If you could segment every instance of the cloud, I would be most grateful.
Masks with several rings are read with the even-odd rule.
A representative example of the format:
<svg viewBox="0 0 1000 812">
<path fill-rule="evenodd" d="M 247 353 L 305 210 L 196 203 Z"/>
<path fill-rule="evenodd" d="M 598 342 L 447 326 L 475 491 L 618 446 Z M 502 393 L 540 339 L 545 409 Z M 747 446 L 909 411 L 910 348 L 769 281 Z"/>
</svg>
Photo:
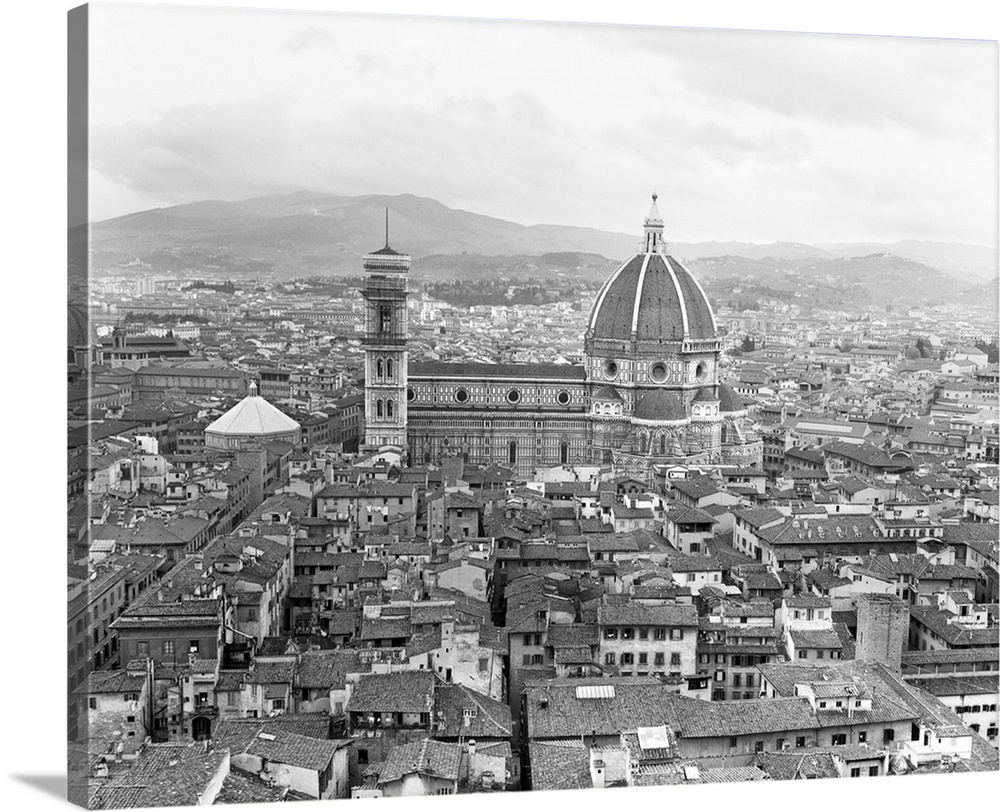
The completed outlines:
<svg viewBox="0 0 1000 812">
<path fill-rule="evenodd" d="M 435 197 L 450 205 L 483 209 L 481 197 L 484 189 L 509 213 L 518 210 L 518 202 L 536 199 L 536 191 L 573 174 L 573 151 L 546 135 L 553 125 L 543 105 L 519 93 L 493 103 L 481 98 L 450 99 L 434 108 L 409 102 L 356 103 L 340 108 L 332 118 L 298 118 L 290 95 L 277 93 L 222 105 L 172 106 L 151 122 L 133 121 L 93 130 L 92 168 L 103 180 L 102 189 L 124 188 L 131 193 L 176 203 L 209 198 L 231 199 L 306 188 L 350 194 L 408 192 Z M 107 201 L 95 200 L 95 216 L 106 208 Z M 542 214 L 528 206 L 529 216 Z"/>
<path fill-rule="evenodd" d="M 267 60 L 261 53 L 300 53 L 334 44 L 323 28 L 226 30 L 227 39 L 208 29 L 115 40 L 156 43 L 156 54 L 132 58 L 135 71 L 105 71 L 92 118 L 93 217 L 120 215 L 136 202 L 164 205 L 208 198 L 235 199 L 306 188 L 342 194 L 409 193 L 438 199 L 446 205 L 525 223 L 556 223 L 637 232 L 655 186 L 673 240 L 722 239 L 822 241 L 917 238 L 993 243 L 996 237 L 996 66 L 994 45 L 849 37 L 592 26 L 498 26 L 459 21 L 406 21 L 356 17 L 336 29 L 337 51 Z M 177 66 L 175 41 L 201 37 L 192 59 Z M 517 34 L 518 51 L 512 51 L 501 30 Z"/>
<path fill-rule="evenodd" d="M 757 109 L 785 118 L 877 128 L 902 127 L 931 137 L 968 137 L 970 127 L 980 136 L 994 124 L 983 102 L 990 74 L 995 74 L 995 43 L 903 38 L 769 32 L 716 31 L 691 29 L 633 28 L 614 30 L 600 41 L 608 49 L 620 49 L 626 43 L 648 60 L 662 65 L 665 81 L 675 83 L 692 97 L 723 104 L 723 112 Z"/>
<path fill-rule="evenodd" d="M 298 30 L 281 46 L 283 50 L 292 53 L 299 53 L 314 48 L 331 48 L 336 46 L 336 39 L 325 29 L 315 26 L 309 26 Z"/>
</svg>

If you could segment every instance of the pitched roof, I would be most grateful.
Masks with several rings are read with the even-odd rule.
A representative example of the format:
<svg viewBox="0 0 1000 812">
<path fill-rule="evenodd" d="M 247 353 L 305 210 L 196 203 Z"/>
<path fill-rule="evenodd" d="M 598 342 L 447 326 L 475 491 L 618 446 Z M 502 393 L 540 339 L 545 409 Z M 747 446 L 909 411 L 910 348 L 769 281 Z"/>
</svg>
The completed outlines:
<svg viewBox="0 0 1000 812">
<path fill-rule="evenodd" d="M 89 694 L 132 693 L 141 693 L 146 683 L 146 676 L 142 674 L 133 676 L 123 669 L 108 671 L 93 671 L 88 674 L 86 686 L 82 690 Z"/>
<path fill-rule="evenodd" d="M 531 763 L 532 790 L 551 790 L 592 788 L 593 784 L 591 776 L 589 751 L 580 739 L 560 741 L 530 741 L 529 748 Z"/>
<path fill-rule="evenodd" d="M 480 381 L 487 379 L 509 379 L 515 381 L 536 378 L 581 381 L 585 379 L 585 369 L 579 365 L 538 363 L 528 364 L 497 364 L 462 362 L 427 361 L 410 363 L 408 375 L 411 379 L 428 378 L 436 379 L 454 377 L 470 378 Z"/>
<path fill-rule="evenodd" d="M 478 741 L 484 738 L 494 738 L 509 739 L 512 734 L 512 720 L 509 706 L 465 686 L 454 684 L 438 686 L 435 698 L 435 709 L 439 726 L 435 731 L 437 736 L 474 738 Z"/>
<path fill-rule="evenodd" d="M 672 716 L 671 698 L 675 696 L 672 688 L 652 678 L 603 677 L 605 678 L 552 679 L 526 687 L 523 707 L 526 715 L 529 734 L 533 739 L 561 739 L 586 736 L 595 731 L 598 735 L 616 734 L 639 727 L 655 727 L 670 723 Z"/>
<path fill-rule="evenodd" d="M 816 728 L 816 717 L 807 699 L 795 697 L 736 701 L 709 702 L 691 699 L 675 702 L 676 718 L 674 729 L 678 736 L 688 738 L 708 737 L 713 738 L 760 734 Z"/>
<path fill-rule="evenodd" d="M 843 647 L 840 636 L 832 629 L 790 629 L 789 634 L 796 649 L 825 649 L 839 650 Z"/>
<path fill-rule="evenodd" d="M 651 605 L 632 600 L 624 601 L 608 601 L 606 598 L 599 603 L 597 608 L 598 624 L 604 626 L 656 626 L 693 627 L 698 625 L 698 613 L 695 606 L 684 604 Z"/>
<path fill-rule="evenodd" d="M 386 674 L 369 674 L 361 677 L 348 703 L 347 710 L 351 712 L 369 712 L 430 713 L 433 705 L 435 678 L 433 674 L 421 671 L 411 671 Z"/>
<path fill-rule="evenodd" d="M 347 740 L 334 740 L 298 734 L 261 720 L 252 720 L 254 724 L 232 724 L 228 719 L 216 726 L 215 743 L 229 748 L 233 754 L 242 753 L 320 773 L 326 769 L 337 750 L 350 744 Z"/>
<path fill-rule="evenodd" d="M 382 785 L 402 779 L 406 775 L 417 773 L 458 781 L 462 747 L 456 743 L 441 742 L 430 739 L 424 740 L 396 746 L 390 750 L 380 773 L 378 784 Z"/>
<path fill-rule="evenodd" d="M 303 688 L 315 688 L 326 690 L 345 686 L 347 674 L 353 672 L 363 672 L 368 669 L 362 667 L 359 652 L 355 649 L 337 649 L 326 651 L 313 651 L 305 652 L 301 655 L 298 665 L 295 680 L 296 685 Z"/>
</svg>

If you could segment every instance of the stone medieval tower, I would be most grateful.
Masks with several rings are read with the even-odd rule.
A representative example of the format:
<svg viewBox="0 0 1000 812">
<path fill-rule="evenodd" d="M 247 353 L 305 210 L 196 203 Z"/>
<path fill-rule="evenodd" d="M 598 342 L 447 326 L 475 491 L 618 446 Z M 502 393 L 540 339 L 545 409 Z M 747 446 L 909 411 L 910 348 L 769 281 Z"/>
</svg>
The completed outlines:
<svg viewBox="0 0 1000 812">
<path fill-rule="evenodd" d="M 365 450 L 374 451 L 389 447 L 398 449 L 405 454 L 407 445 L 407 294 L 407 275 L 411 262 L 410 256 L 398 253 L 388 246 L 388 210 L 386 210 L 386 246 L 363 257 L 365 282 L 362 292 L 365 303 L 365 328 L 363 341 L 366 359 L 365 386 Z"/>
</svg>

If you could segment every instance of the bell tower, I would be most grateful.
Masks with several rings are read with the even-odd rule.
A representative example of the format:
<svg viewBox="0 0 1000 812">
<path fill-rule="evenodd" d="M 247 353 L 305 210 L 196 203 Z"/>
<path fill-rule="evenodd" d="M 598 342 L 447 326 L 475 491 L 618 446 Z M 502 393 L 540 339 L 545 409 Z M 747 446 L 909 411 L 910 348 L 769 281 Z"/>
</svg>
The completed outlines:
<svg viewBox="0 0 1000 812">
<path fill-rule="evenodd" d="M 388 213 L 386 208 L 386 238 L 384 247 L 363 257 L 365 279 L 362 295 L 365 301 L 365 328 L 363 342 L 365 353 L 365 451 L 376 451 L 388 447 L 399 448 L 405 455 L 407 444 L 407 309 L 407 275 L 411 262 L 410 256 L 396 252 L 389 246 Z"/>
</svg>

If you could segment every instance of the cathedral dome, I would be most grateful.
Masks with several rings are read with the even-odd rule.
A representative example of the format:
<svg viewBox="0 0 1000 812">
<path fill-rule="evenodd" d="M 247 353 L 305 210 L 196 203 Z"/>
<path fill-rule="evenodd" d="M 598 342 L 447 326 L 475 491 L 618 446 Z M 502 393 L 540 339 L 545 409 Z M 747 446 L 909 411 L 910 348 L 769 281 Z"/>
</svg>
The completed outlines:
<svg viewBox="0 0 1000 812">
<path fill-rule="evenodd" d="M 639 420 L 659 422 L 685 420 L 687 416 L 685 409 L 680 399 L 675 395 L 661 389 L 655 389 L 644 395 L 637 405 L 633 416 Z"/>
<path fill-rule="evenodd" d="M 662 236 L 663 223 L 658 211 L 654 194 L 652 209 L 644 222 L 645 238 L 639 253 L 622 263 L 600 289 L 591 311 L 588 326 L 592 338 L 616 341 L 680 341 L 686 339 L 712 339 L 716 337 L 715 319 L 706 295 L 694 276 L 675 258 L 666 254 Z"/>
</svg>

